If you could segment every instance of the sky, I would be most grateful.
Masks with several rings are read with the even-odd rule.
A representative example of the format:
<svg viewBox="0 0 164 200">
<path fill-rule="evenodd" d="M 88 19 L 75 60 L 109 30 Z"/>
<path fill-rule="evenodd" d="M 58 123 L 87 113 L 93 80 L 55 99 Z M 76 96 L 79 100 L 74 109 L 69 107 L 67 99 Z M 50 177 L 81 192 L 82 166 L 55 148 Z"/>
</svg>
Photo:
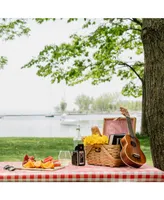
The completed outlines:
<svg viewBox="0 0 164 200">
<path fill-rule="evenodd" d="M 51 44 L 55 44 L 59 45 L 61 43 L 70 41 L 69 36 L 76 32 L 80 32 L 82 24 L 82 21 L 79 21 L 72 23 L 67 24 L 64 20 L 58 20 L 55 22 L 49 22 L 39 25 L 32 21 L 29 21 L 31 32 L 29 37 L 23 36 L 12 41 L 5 42 L 0 40 L 0 55 L 8 57 L 8 63 L 3 70 L 0 70 L 0 114 L 18 114 L 41 113 L 50 113 L 54 112 L 54 107 L 60 104 L 61 98 L 65 98 L 67 105 L 67 109 L 71 109 L 76 108 L 74 103 L 75 99 L 78 95 L 83 94 L 94 97 L 97 97 L 104 93 L 120 92 L 123 86 L 126 82 L 121 81 L 115 76 L 110 83 L 105 83 L 94 86 L 89 82 L 85 82 L 71 87 L 66 86 L 63 82 L 59 84 L 51 84 L 50 79 L 36 76 L 36 68 L 24 69 L 20 68 L 29 61 L 33 57 L 37 56 L 38 53 L 43 49 L 45 45 Z M 134 100 L 133 97 L 129 99 Z"/>
</svg>

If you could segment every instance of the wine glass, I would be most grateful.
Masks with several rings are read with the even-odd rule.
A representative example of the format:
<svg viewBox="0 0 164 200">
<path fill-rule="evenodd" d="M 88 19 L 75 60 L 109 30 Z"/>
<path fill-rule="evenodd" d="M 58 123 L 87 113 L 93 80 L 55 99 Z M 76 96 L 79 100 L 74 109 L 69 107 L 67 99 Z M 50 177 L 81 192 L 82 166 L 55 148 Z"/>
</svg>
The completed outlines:
<svg viewBox="0 0 164 200">
<path fill-rule="evenodd" d="M 58 159 L 61 163 L 62 166 L 66 166 L 70 164 L 71 162 L 71 155 L 70 151 L 64 151 L 62 150 L 59 152 Z"/>
</svg>

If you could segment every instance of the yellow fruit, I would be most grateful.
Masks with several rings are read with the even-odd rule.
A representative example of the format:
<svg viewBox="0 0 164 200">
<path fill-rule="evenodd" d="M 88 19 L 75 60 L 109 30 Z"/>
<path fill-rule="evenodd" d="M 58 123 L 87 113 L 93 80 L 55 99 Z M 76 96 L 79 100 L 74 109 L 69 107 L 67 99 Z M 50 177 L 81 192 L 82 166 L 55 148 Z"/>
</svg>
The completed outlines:
<svg viewBox="0 0 164 200">
<path fill-rule="evenodd" d="M 22 166 L 25 168 L 35 168 L 34 161 L 30 160 Z"/>
<path fill-rule="evenodd" d="M 54 169 L 54 165 L 52 161 L 49 161 L 45 163 L 41 163 L 41 167 L 45 169 Z"/>
<path fill-rule="evenodd" d="M 36 168 L 41 168 L 41 167 L 42 162 L 41 161 L 38 161 L 34 162 L 35 169 Z"/>
</svg>

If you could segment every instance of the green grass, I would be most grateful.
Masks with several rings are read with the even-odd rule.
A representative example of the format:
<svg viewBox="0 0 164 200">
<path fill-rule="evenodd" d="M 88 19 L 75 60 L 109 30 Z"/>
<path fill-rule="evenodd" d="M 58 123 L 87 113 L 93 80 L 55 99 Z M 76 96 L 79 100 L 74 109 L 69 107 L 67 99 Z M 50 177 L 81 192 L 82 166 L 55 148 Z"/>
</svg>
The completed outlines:
<svg viewBox="0 0 164 200">
<path fill-rule="evenodd" d="M 149 165 L 153 166 L 152 158 L 151 155 L 150 144 L 149 137 L 145 136 L 142 136 L 137 134 L 137 138 L 139 139 L 140 143 L 140 147 L 141 149 L 144 153 L 146 157 L 146 161 L 147 159 L 146 163 Z"/>
<path fill-rule="evenodd" d="M 50 155 L 57 159 L 59 151 L 62 150 L 73 150 L 73 139 L 71 138 L 35 138 L 37 137 L 31 138 L 22 138 L 18 137 L 18 138 L 11 137 L 8 137 L 4 138 L 0 138 L 0 161 L 22 161 L 24 157 L 25 153 L 31 156 L 33 155 L 38 161 L 38 159 L 42 159 Z"/>
<path fill-rule="evenodd" d="M 62 150 L 68 150 L 72 151 L 73 149 L 73 139 L 71 138 L 38 138 L 34 137 L 29 138 L 13 137 L 1 137 L 0 140 L 0 161 L 22 161 L 24 157 L 25 153 L 31 156 L 33 155 L 38 160 L 42 159 L 50 155 L 57 159 L 59 151 Z M 140 142 L 141 146 L 141 148 L 145 154 L 147 159 L 147 164 L 152 165 L 151 153 L 150 152 L 149 138 L 144 136 L 139 136 L 137 133 L 137 136 Z"/>
<path fill-rule="evenodd" d="M 152 158 L 151 154 L 150 145 L 149 137 L 145 136 L 142 136 L 137 134 L 137 138 L 139 139 L 140 143 L 140 147 L 141 149 L 144 153 L 146 157 L 146 161 L 147 159 L 146 163 L 149 165 L 153 166 Z"/>
</svg>

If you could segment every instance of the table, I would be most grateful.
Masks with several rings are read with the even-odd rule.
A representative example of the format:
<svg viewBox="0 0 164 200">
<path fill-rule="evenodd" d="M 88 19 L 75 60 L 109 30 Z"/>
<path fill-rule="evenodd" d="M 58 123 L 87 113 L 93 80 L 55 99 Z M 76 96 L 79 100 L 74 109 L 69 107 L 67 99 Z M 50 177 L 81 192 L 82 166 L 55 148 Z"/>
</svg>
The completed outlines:
<svg viewBox="0 0 164 200">
<path fill-rule="evenodd" d="M 149 166 L 145 164 L 141 168 L 137 169 L 132 168 L 128 167 L 118 167 L 114 168 L 102 166 L 87 165 L 83 166 L 76 166 L 70 165 L 62 169 L 60 169 L 56 171 L 36 171 L 20 170 L 12 171 L 4 170 L 3 167 L 8 164 L 13 166 L 15 167 L 19 167 L 21 166 L 21 162 L 0 162 L 0 182 L 164 182 L 164 171 L 162 171 L 156 168 Z"/>
</svg>

